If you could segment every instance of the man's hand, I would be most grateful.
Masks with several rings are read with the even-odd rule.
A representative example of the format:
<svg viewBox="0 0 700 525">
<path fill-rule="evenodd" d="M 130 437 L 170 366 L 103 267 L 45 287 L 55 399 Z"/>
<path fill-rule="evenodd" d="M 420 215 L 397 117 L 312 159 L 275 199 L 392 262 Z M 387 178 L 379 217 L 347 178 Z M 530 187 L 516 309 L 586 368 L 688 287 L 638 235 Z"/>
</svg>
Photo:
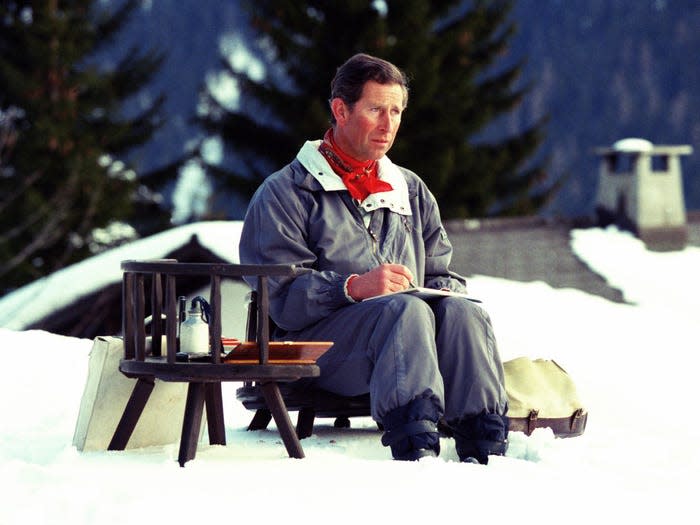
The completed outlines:
<svg viewBox="0 0 700 525">
<path fill-rule="evenodd" d="M 348 293 L 354 300 L 359 301 L 371 297 L 399 291 L 409 288 L 413 279 L 413 275 L 406 266 L 399 264 L 383 264 L 363 274 L 351 279 L 348 284 Z"/>
</svg>

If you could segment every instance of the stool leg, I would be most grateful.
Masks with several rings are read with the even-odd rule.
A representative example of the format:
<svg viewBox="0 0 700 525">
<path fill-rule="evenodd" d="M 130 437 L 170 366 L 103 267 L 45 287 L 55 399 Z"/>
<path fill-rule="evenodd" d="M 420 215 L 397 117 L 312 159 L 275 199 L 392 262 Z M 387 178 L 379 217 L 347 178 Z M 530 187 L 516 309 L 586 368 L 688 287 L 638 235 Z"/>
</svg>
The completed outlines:
<svg viewBox="0 0 700 525">
<path fill-rule="evenodd" d="M 268 425 L 272 418 L 271 412 L 266 408 L 260 408 L 262 409 L 257 409 L 247 429 L 247 430 L 251 431 L 258 430 L 262 430 L 266 429 Z"/>
<path fill-rule="evenodd" d="M 297 458 L 305 458 L 304 453 L 299 439 L 293 426 L 282 397 L 277 383 L 271 382 L 261 384 L 262 390 L 268 407 L 272 414 L 286 448 L 290 457 Z"/>
<path fill-rule="evenodd" d="M 334 424 L 334 428 L 350 428 L 351 425 L 349 417 L 345 416 L 339 416 L 335 419 Z"/>
<path fill-rule="evenodd" d="M 207 418 L 209 441 L 211 445 L 226 445 L 225 429 L 223 409 L 222 391 L 220 382 L 206 383 L 205 388 L 205 402 Z"/>
<path fill-rule="evenodd" d="M 188 388 L 180 445 L 178 460 L 181 467 L 184 467 L 185 463 L 195 457 L 199 435 L 201 428 L 201 422 L 204 405 L 204 383 L 190 382 Z"/>
<path fill-rule="evenodd" d="M 154 388 L 154 377 L 139 377 L 133 389 L 130 397 L 108 447 L 108 450 L 124 450 Z"/>
<path fill-rule="evenodd" d="M 304 407 L 299 409 L 297 419 L 296 432 L 300 440 L 311 436 L 313 432 L 313 428 L 315 417 L 315 409 L 312 407 Z"/>
</svg>

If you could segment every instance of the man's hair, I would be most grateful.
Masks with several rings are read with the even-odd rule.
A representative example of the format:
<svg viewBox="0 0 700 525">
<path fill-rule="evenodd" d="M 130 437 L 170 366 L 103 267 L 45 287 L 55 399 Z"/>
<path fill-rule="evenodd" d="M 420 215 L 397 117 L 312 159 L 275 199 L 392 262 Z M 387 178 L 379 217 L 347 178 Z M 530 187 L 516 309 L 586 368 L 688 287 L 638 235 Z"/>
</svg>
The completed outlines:
<svg viewBox="0 0 700 525">
<path fill-rule="evenodd" d="M 398 84 L 402 87 L 404 94 L 404 108 L 407 104 L 408 98 L 408 80 L 406 75 L 395 65 L 385 60 L 366 54 L 360 53 L 353 56 L 338 68 L 336 74 L 331 83 L 331 97 L 329 102 L 338 97 L 352 110 L 356 102 L 361 98 L 364 86 L 367 81 L 374 81 L 380 84 Z M 335 118 L 331 111 L 331 122 L 335 125 Z"/>
</svg>

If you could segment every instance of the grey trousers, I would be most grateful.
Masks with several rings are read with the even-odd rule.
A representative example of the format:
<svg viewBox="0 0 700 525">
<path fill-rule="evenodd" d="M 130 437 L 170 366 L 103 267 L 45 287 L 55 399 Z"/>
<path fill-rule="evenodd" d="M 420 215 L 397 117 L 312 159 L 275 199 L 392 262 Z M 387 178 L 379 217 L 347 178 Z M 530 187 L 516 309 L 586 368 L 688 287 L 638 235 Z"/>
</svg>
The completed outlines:
<svg viewBox="0 0 700 525">
<path fill-rule="evenodd" d="M 306 329 L 285 334 L 287 340 L 331 340 L 335 344 L 318 361 L 322 375 L 313 381 L 314 386 L 345 396 L 351 396 L 370 393 L 373 419 L 380 422 L 385 414 L 421 396 L 431 396 L 447 421 L 486 412 L 505 415 L 507 407 L 503 368 L 489 317 L 480 306 L 464 298 L 448 297 L 428 301 L 402 294 L 395 294 L 350 305 L 338 310 L 325 319 Z"/>
</svg>

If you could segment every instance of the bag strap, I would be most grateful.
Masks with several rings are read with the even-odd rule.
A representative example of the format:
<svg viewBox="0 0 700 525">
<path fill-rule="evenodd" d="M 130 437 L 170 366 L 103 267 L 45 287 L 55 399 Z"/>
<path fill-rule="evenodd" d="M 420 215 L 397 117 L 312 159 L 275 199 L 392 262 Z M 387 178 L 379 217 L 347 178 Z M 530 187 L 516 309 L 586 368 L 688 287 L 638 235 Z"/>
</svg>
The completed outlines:
<svg viewBox="0 0 700 525">
<path fill-rule="evenodd" d="M 532 410 L 528 417 L 509 417 L 510 422 L 509 427 L 509 431 L 519 431 L 524 433 L 529 436 L 537 428 L 551 428 L 557 437 L 574 437 L 583 434 L 586 426 L 588 413 L 583 409 L 579 407 L 570 417 L 552 418 L 538 418 L 538 410 Z"/>
</svg>

